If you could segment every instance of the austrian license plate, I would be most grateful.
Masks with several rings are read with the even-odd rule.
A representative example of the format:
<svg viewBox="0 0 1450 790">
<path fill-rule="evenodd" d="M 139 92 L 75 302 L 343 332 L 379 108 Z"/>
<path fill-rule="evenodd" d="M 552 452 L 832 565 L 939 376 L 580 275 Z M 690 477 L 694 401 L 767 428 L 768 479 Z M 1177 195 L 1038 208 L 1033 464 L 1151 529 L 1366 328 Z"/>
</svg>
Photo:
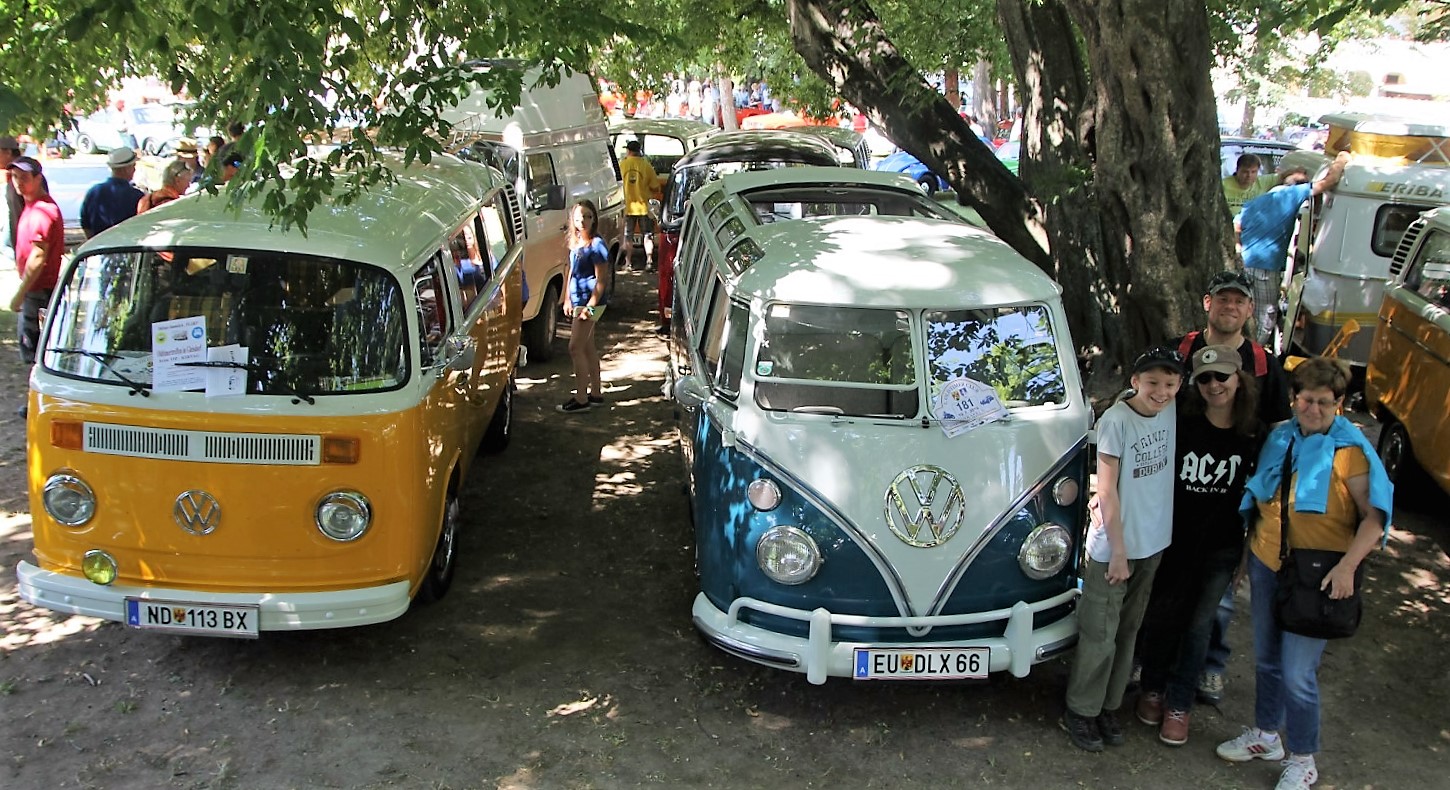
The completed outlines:
<svg viewBox="0 0 1450 790">
<path fill-rule="evenodd" d="M 955 679 L 982 679 L 987 677 L 991 650 L 986 647 L 962 648 L 929 648 L 861 648 L 855 650 L 854 678 L 862 680 L 883 679 L 924 680 Z"/>
<path fill-rule="evenodd" d="M 259 611 L 256 605 L 231 606 L 129 598 L 126 601 L 127 624 L 138 629 L 229 637 L 254 638 L 258 636 Z"/>
</svg>

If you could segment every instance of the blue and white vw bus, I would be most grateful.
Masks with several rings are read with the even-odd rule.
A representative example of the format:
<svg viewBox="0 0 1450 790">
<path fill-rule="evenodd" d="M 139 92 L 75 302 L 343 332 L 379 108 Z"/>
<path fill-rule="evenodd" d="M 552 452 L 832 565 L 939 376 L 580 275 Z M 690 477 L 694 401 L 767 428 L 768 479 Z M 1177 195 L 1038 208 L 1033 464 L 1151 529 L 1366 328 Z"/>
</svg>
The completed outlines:
<svg viewBox="0 0 1450 790">
<path fill-rule="evenodd" d="M 862 679 L 977 679 L 1005 669 L 1018 676 L 1075 644 L 1078 563 L 1092 415 L 1082 389 L 1056 283 L 996 238 L 962 222 L 898 174 L 806 167 L 726 176 L 694 194 L 682 230 L 671 340 L 671 396 L 676 401 L 695 529 L 700 590 L 692 620 L 709 642 L 747 660 L 804 673 L 813 684 L 832 676 Z"/>
</svg>

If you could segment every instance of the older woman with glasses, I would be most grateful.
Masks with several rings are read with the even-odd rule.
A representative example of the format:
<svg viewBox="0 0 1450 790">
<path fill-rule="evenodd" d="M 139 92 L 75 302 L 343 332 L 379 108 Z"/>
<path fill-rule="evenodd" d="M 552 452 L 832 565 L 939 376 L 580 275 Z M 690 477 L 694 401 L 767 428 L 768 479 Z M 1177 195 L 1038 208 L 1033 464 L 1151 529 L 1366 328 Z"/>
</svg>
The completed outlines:
<svg viewBox="0 0 1450 790">
<path fill-rule="evenodd" d="M 1217 747 L 1217 754 L 1227 761 L 1283 760 L 1278 790 L 1311 787 L 1319 778 L 1315 758 L 1320 745 L 1320 710 L 1317 671 L 1327 641 L 1281 630 L 1276 621 L 1274 608 L 1281 535 L 1287 533 L 1288 548 L 1343 552 L 1343 557 L 1323 581 L 1330 598 L 1343 599 L 1355 593 L 1357 567 L 1384 538 L 1391 520 L 1393 489 L 1375 452 L 1355 425 L 1338 414 L 1349 382 L 1348 366 L 1337 360 L 1315 357 L 1294 368 L 1291 380 L 1294 417 L 1272 431 L 1259 457 L 1257 471 L 1248 481 L 1243 510 L 1258 515 L 1247 560 L 1250 581 L 1256 663 L 1255 726 Z M 1281 514 L 1281 497 L 1287 500 L 1288 512 Z"/>
</svg>

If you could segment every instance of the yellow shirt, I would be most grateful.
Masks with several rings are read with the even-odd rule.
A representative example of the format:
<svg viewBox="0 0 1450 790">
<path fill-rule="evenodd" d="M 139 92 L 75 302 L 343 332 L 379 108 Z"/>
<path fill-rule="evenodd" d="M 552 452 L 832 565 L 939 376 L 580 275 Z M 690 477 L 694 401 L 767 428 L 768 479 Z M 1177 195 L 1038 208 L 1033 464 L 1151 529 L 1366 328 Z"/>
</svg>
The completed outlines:
<svg viewBox="0 0 1450 790">
<path fill-rule="evenodd" d="M 1238 214 L 1246 203 L 1256 197 L 1263 195 L 1277 183 L 1277 178 L 1274 174 L 1258 176 L 1248 187 L 1240 187 L 1233 175 L 1222 179 L 1222 185 L 1225 197 L 1233 214 Z"/>
<path fill-rule="evenodd" d="M 1361 448 L 1351 446 L 1340 448 L 1336 453 L 1332 466 L 1325 514 L 1293 512 L 1289 529 L 1289 544 L 1291 548 L 1318 549 L 1343 552 L 1347 550 L 1358 528 L 1360 517 L 1346 481 L 1369 473 L 1369 462 Z M 1272 570 L 1277 570 L 1279 566 L 1280 524 L 1279 520 L 1280 504 L 1277 492 L 1270 501 L 1258 503 L 1258 521 L 1251 539 L 1251 549 L 1256 557 Z M 1291 511 L 1295 502 L 1294 480 L 1290 480 L 1289 499 Z"/>
<path fill-rule="evenodd" d="M 648 201 L 658 188 L 659 180 L 650 162 L 642 156 L 629 155 L 620 161 L 620 169 L 626 204 L 626 216 L 643 216 L 648 214 Z"/>
</svg>

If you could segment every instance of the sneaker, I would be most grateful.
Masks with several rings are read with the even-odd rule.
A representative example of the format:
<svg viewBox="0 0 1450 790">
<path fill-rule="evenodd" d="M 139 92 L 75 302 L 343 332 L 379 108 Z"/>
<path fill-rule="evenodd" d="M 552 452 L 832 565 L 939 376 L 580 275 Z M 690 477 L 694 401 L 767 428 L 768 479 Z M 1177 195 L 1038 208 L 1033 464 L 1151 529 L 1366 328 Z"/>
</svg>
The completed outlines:
<svg viewBox="0 0 1450 790">
<path fill-rule="evenodd" d="M 1143 692 L 1139 698 L 1135 710 L 1137 718 L 1145 724 L 1156 726 L 1161 724 L 1163 720 L 1163 695 L 1159 692 Z"/>
<path fill-rule="evenodd" d="M 1189 720 L 1189 711 L 1169 709 L 1164 716 L 1159 735 L 1160 741 L 1171 746 L 1181 746 L 1188 740 Z"/>
<path fill-rule="evenodd" d="M 1314 785 L 1318 778 L 1317 769 L 1312 755 L 1308 756 L 1295 756 L 1280 762 L 1284 769 L 1276 786 L 1276 790 L 1303 790 Z"/>
<path fill-rule="evenodd" d="M 1060 722 L 1060 726 L 1067 732 L 1072 743 L 1080 749 L 1090 752 L 1101 752 L 1104 748 L 1103 740 L 1098 730 L 1095 719 L 1078 715 L 1069 710 L 1065 712 Z"/>
<path fill-rule="evenodd" d="M 1094 720 L 1102 740 L 1105 744 L 1112 746 L 1120 746 L 1124 744 L 1125 740 L 1123 729 L 1116 716 L 1116 711 L 1103 710 Z"/>
<path fill-rule="evenodd" d="M 1213 705 L 1219 704 L 1222 700 L 1225 684 L 1224 674 L 1212 671 L 1206 671 L 1200 676 L 1197 688 L 1197 700 L 1203 703 Z"/>
<path fill-rule="evenodd" d="M 1230 762 L 1245 762 L 1255 759 L 1275 761 L 1283 760 L 1285 755 L 1282 741 L 1277 734 L 1264 732 L 1256 728 L 1245 727 L 1239 737 L 1220 744 L 1216 747 L 1216 752 L 1219 757 Z"/>
<path fill-rule="evenodd" d="M 556 411 L 563 413 L 575 413 L 589 410 L 591 404 L 587 402 L 581 403 L 571 398 L 556 407 Z"/>
<path fill-rule="evenodd" d="M 587 396 L 587 402 L 591 405 L 601 405 L 605 402 L 603 395 L 591 395 L 593 394 Z"/>
</svg>

